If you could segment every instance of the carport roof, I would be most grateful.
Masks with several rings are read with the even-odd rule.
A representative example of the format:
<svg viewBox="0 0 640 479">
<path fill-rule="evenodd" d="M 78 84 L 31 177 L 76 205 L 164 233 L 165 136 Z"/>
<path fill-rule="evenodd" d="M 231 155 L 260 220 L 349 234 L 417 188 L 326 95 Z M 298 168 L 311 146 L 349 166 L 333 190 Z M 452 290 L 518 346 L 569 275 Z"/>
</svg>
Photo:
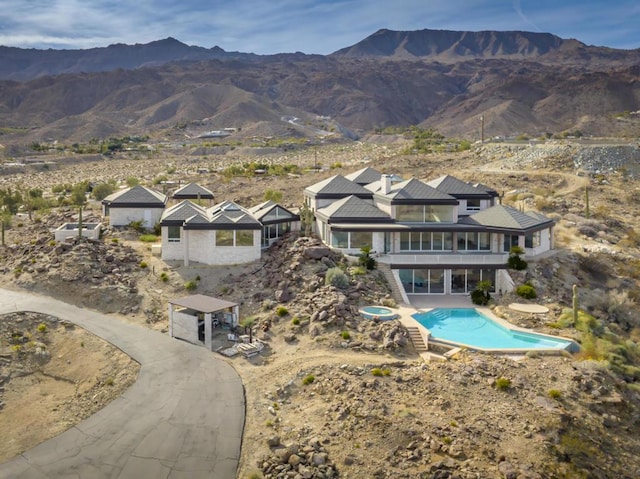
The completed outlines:
<svg viewBox="0 0 640 479">
<path fill-rule="evenodd" d="M 210 313 L 226 309 L 232 307 L 238 306 L 238 304 L 229 301 L 200 294 L 197 294 L 174 300 L 169 301 L 170 304 L 186 308 L 205 313 Z"/>
</svg>

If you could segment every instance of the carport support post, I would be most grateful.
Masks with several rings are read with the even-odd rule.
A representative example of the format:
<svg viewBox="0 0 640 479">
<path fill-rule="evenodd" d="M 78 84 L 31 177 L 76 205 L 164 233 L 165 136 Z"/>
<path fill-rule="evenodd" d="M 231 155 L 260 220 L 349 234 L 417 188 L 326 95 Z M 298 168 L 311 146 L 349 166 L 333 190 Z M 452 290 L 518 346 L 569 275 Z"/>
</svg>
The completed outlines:
<svg viewBox="0 0 640 479">
<path fill-rule="evenodd" d="M 168 307 L 169 311 L 168 310 L 169 320 L 169 336 L 173 338 L 173 313 L 174 311 L 173 304 L 169 303 Z"/>
<path fill-rule="evenodd" d="M 205 313 L 204 317 L 205 333 L 205 345 L 211 352 L 212 348 L 212 315 L 209 311 L 209 313 Z"/>
</svg>

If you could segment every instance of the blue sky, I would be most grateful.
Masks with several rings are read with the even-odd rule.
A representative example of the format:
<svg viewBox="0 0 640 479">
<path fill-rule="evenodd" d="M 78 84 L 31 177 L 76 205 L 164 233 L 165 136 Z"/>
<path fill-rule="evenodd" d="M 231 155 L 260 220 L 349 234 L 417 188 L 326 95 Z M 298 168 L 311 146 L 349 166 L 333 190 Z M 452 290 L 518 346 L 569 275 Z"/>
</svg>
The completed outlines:
<svg viewBox="0 0 640 479">
<path fill-rule="evenodd" d="M 575 38 L 587 44 L 623 48 L 640 48 L 640 1 L 636 0 L 387 0 L 176 0 L 1 0 L 0 5 L 0 45 L 28 48 L 87 48 L 105 46 L 115 43 L 146 43 L 171 36 L 185 43 L 209 48 L 217 45 L 225 50 L 265 54 L 295 52 L 326 54 L 356 43 L 381 28 L 396 30 L 442 29 L 449 30 L 521 30 L 552 33 L 564 38 Z"/>
</svg>

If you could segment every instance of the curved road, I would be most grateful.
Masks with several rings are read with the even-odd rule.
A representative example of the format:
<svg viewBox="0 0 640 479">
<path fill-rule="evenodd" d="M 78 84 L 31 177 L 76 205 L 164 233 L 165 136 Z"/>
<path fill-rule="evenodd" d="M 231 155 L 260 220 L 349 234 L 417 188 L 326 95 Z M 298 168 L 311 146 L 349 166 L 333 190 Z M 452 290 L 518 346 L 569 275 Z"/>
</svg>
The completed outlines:
<svg viewBox="0 0 640 479">
<path fill-rule="evenodd" d="M 204 348 L 185 343 L 140 326 L 126 323 L 108 316 L 66 304 L 50 298 L 0 289 L 0 313 L 25 310 L 47 313 L 72 322 L 115 345 L 141 364 L 138 379 L 123 395 L 92 416 L 61 434 L 0 465 L 0 478 L 77 478 L 166 479 L 189 478 L 230 479 L 235 478 L 239 459 L 245 409 L 243 385 L 233 368 Z"/>
</svg>

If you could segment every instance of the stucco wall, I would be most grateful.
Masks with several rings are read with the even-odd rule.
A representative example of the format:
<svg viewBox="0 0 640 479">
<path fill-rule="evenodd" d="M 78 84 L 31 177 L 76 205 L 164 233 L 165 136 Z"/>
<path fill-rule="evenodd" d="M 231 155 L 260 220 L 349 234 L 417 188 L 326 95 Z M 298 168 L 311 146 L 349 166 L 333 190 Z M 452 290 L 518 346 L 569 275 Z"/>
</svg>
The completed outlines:
<svg viewBox="0 0 640 479">
<path fill-rule="evenodd" d="M 173 313 L 173 337 L 182 339 L 195 344 L 203 344 L 199 341 L 198 336 L 197 317 L 187 314 L 175 311 Z"/>
<path fill-rule="evenodd" d="M 116 208 L 110 207 L 109 212 L 110 224 L 113 226 L 125 226 L 134 221 L 142 221 L 145 228 L 152 228 L 155 224 L 159 222 L 164 209 L 162 208 Z"/>
<path fill-rule="evenodd" d="M 182 261 L 184 258 L 184 239 L 181 237 L 181 242 L 168 242 L 168 227 L 162 227 L 161 230 L 162 247 L 161 258 L 164 260 L 178 260 Z M 185 236 L 182 230 L 181 230 L 181 236 Z"/>
<path fill-rule="evenodd" d="M 209 230 L 188 230 L 189 260 L 205 264 L 214 265 L 220 265 L 239 264 L 251 262 L 260 259 L 261 255 L 261 230 L 254 230 L 253 233 L 254 242 L 253 246 L 232 246 L 216 247 L 215 236 L 216 232 Z"/>
</svg>

